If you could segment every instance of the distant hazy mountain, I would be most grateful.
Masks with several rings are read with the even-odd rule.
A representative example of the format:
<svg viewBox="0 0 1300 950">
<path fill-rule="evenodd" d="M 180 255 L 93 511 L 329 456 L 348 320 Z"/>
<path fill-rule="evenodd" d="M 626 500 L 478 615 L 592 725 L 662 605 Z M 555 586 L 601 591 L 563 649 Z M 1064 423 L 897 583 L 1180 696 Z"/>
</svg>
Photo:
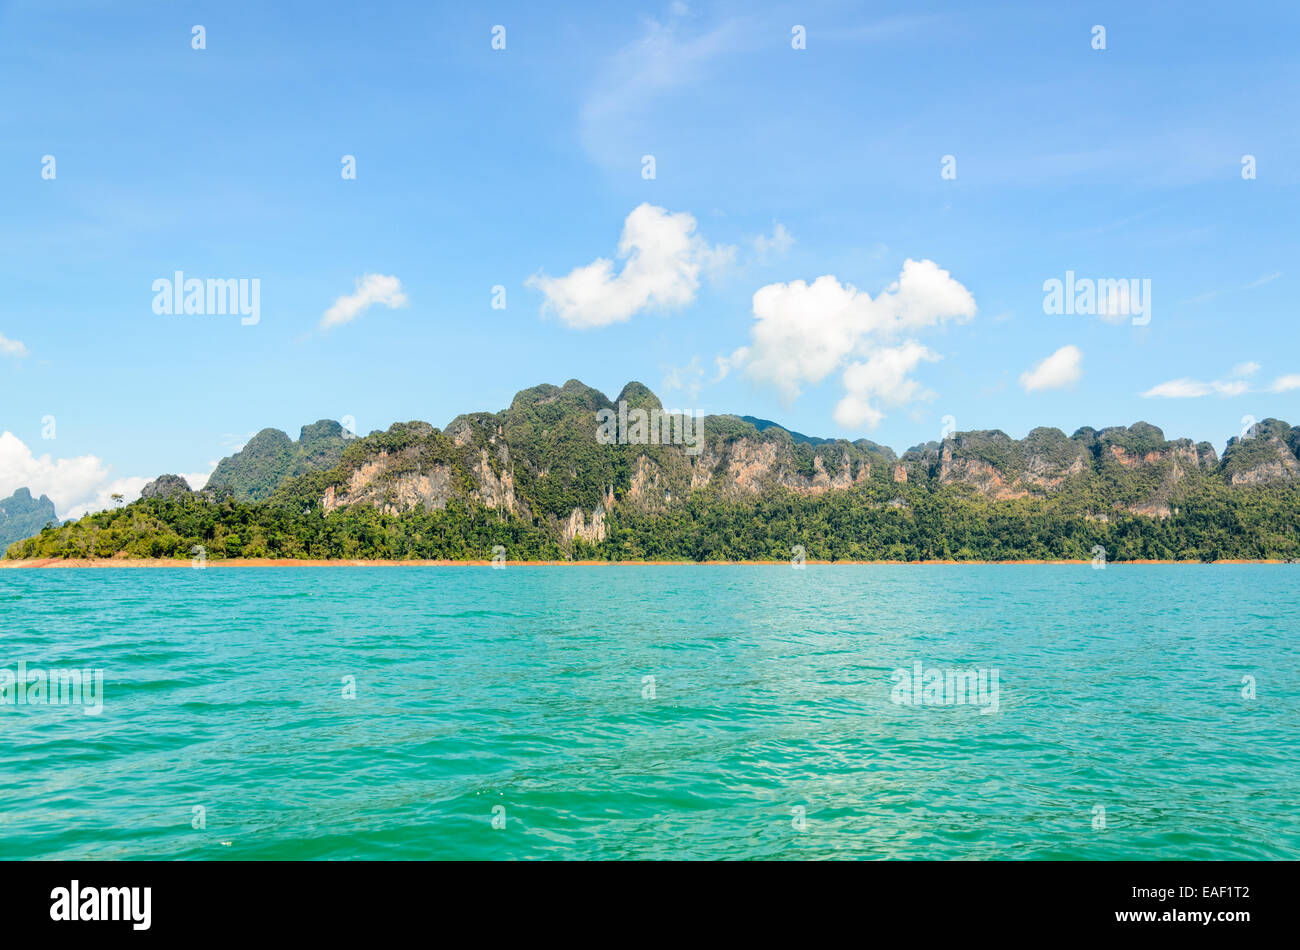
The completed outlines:
<svg viewBox="0 0 1300 950">
<path fill-rule="evenodd" d="M 808 436 L 802 433 L 791 430 L 785 428 L 795 442 L 803 443 L 815 446 L 834 442 L 834 439 Z M 743 414 L 740 419 L 753 425 L 760 432 L 773 428 L 784 428 L 775 422 Z"/>
<path fill-rule="evenodd" d="M 58 523 L 54 505 L 48 497 L 43 495 L 38 499 L 33 498 L 28 488 L 16 489 L 13 495 L 0 501 L 0 554 L 15 542 L 37 535 L 48 523 Z"/>
</svg>

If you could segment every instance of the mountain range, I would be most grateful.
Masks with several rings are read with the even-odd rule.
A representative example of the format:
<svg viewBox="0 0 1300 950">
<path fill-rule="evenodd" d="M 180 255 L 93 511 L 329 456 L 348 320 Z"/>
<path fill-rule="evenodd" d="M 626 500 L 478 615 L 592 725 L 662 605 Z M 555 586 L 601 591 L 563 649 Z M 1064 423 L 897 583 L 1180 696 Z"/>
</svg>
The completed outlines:
<svg viewBox="0 0 1300 950">
<path fill-rule="evenodd" d="M 175 475 L 150 483 L 141 500 L 118 512 L 104 512 L 18 545 L 9 556 L 186 556 L 200 543 L 216 557 L 486 557 L 498 542 L 516 557 L 626 559 L 786 558 L 797 543 L 812 557 L 867 559 L 1086 557 L 1097 544 L 1120 558 L 1290 558 L 1299 555 L 1300 429 L 1270 418 L 1228 442 L 1221 458 L 1209 443 L 1169 438 L 1147 422 L 1073 432 L 1041 427 L 1016 440 L 997 430 L 959 432 L 901 453 L 867 440 L 817 439 L 747 415 L 707 415 L 694 441 L 690 419 L 665 413 L 659 399 L 642 383 L 628 383 L 614 400 L 575 380 L 523 390 L 504 411 L 461 414 L 442 429 L 415 420 L 358 438 L 328 419 L 302 428 L 297 442 L 276 428 L 260 431 L 240 452 L 220 462 L 203 491 L 194 493 Z M 629 444 L 608 444 L 599 434 L 601 412 L 633 421 Z M 636 427 L 640 412 L 652 426 Z"/>
</svg>

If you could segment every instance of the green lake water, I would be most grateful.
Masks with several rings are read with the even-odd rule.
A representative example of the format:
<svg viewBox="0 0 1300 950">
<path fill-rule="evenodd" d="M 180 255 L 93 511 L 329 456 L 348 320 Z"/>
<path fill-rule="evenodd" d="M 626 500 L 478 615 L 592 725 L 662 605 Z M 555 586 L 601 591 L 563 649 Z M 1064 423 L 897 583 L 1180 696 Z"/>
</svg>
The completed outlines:
<svg viewBox="0 0 1300 950">
<path fill-rule="evenodd" d="M 104 569 L 0 572 L 0 669 L 102 669 L 102 712 L 44 702 L 0 705 L 0 858 L 339 859 L 727 858 L 1150 859 L 1300 859 L 1300 566 L 807 566 L 790 566 Z M 897 703 L 897 672 L 996 671 L 997 705 Z"/>
</svg>

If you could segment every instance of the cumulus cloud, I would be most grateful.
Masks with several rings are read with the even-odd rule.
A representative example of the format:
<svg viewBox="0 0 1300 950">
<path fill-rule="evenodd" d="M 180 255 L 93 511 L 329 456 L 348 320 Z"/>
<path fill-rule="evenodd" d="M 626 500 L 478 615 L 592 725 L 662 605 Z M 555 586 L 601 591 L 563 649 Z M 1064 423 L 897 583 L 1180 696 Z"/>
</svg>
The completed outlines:
<svg viewBox="0 0 1300 950">
<path fill-rule="evenodd" d="M 543 312 L 553 312 L 570 327 L 584 329 L 624 322 L 643 309 L 680 307 L 695 301 L 702 272 L 720 267 L 734 259 L 735 247 L 712 246 L 695 234 L 697 221 L 687 212 L 672 213 L 645 202 L 633 210 L 625 220 L 617 254 L 625 263 L 616 274 L 614 262 L 602 257 L 587 265 L 578 267 L 564 277 L 551 277 L 540 273 L 528 279 L 527 285 L 544 293 Z"/>
<path fill-rule="evenodd" d="M 1082 377 L 1082 352 L 1077 346 L 1067 345 L 1060 348 L 1028 370 L 1021 374 L 1020 381 L 1026 392 L 1059 388 L 1075 383 Z"/>
<path fill-rule="evenodd" d="M 115 505 L 111 495 L 119 494 L 123 495 L 123 504 L 128 504 L 138 499 L 144 486 L 151 480 L 147 478 L 134 476 L 116 479 L 95 489 L 89 500 L 72 506 L 64 517 L 68 519 L 75 519 L 89 513 L 105 510 Z M 49 495 L 55 503 L 57 513 L 60 509 L 53 495 Z"/>
<path fill-rule="evenodd" d="M 1187 377 L 1173 379 L 1157 385 L 1139 394 L 1144 398 L 1197 398 L 1215 394 L 1225 397 L 1232 397 L 1254 391 L 1245 378 L 1253 375 L 1259 371 L 1260 363 L 1248 361 L 1236 365 L 1226 379 L 1203 381 Z M 1280 376 L 1267 390 L 1273 392 L 1280 392 L 1300 387 L 1300 375 Z"/>
<path fill-rule="evenodd" d="M 319 325 L 322 330 L 350 322 L 372 306 L 379 303 L 392 309 L 407 305 L 407 298 L 397 277 L 378 274 L 367 274 L 355 280 L 356 293 L 338 297 L 324 313 Z"/>
<path fill-rule="evenodd" d="M 205 472 L 191 473 L 181 475 L 185 480 L 192 490 L 197 491 L 203 488 L 214 471 L 218 463 L 216 460 L 210 460 L 208 464 L 208 470 Z"/>
<path fill-rule="evenodd" d="M 9 497 L 17 488 L 27 487 L 36 498 L 43 494 L 49 496 L 61 518 L 76 518 L 88 512 L 102 510 L 111 506 L 113 493 L 122 493 L 127 502 L 134 500 L 148 480 L 140 477 L 112 478 L 109 468 L 98 457 L 91 455 L 70 458 L 54 459 L 48 454 L 38 457 L 19 439 L 6 430 L 0 437 L 0 497 Z"/>
<path fill-rule="evenodd" d="M 942 358 L 916 341 L 909 340 L 900 346 L 883 348 L 873 352 L 867 360 L 850 363 L 844 371 L 843 382 L 847 392 L 834 409 L 834 421 L 848 428 L 875 428 L 884 417 L 884 413 L 873 404 L 880 403 L 891 406 L 899 406 L 922 399 L 932 398 L 934 394 L 907 376 L 923 361 L 935 361 Z"/>
<path fill-rule="evenodd" d="M 836 412 L 836 420 L 856 420 L 873 427 L 884 415 L 872 404 L 900 405 L 919 397 L 923 391 L 905 375 L 920 363 L 937 357 L 911 338 L 901 347 L 891 341 L 952 321 L 962 322 L 973 318 L 977 308 L 971 292 L 932 261 L 906 259 L 899 277 L 875 298 L 827 274 L 809 284 L 802 280 L 767 285 L 754 293 L 751 342 L 718 361 L 720 374 L 742 366 L 751 379 L 773 385 L 790 401 L 797 397 L 804 386 L 819 383 L 844 368 L 847 396 Z M 859 359 L 849 373 L 847 363 Z"/>
<path fill-rule="evenodd" d="M 25 345 L 21 341 L 8 339 L 2 334 L 0 334 L 0 355 L 8 356 L 19 358 L 28 356 L 28 351 Z"/>
</svg>

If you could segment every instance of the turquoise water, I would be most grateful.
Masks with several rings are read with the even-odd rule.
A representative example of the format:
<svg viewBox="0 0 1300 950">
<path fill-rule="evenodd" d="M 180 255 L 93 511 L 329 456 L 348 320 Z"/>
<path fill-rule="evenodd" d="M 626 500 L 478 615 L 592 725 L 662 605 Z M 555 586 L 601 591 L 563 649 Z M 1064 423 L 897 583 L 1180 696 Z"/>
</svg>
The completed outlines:
<svg viewBox="0 0 1300 950">
<path fill-rule="evenodd" d="M 627 858 L 1300 858 L 1300 662 L 1300 568 L 1287 566 L 816 566 L 811 567 L 339 568 L 0 571 L 0 668 L 79 666 L 104 670 L 103 713 L 56 705 L 0 706 L 0 858 L 408 859 Z M 892 703 L 893 670 L 928 668 L 998 670 L 998 712 L 967 706 Z M 1243 698 L 1243 676 L 1255 677 L 1256 698 Z M 355 698 L 345 698 L 344 677 L 355 677 Z"/>
</svg>

